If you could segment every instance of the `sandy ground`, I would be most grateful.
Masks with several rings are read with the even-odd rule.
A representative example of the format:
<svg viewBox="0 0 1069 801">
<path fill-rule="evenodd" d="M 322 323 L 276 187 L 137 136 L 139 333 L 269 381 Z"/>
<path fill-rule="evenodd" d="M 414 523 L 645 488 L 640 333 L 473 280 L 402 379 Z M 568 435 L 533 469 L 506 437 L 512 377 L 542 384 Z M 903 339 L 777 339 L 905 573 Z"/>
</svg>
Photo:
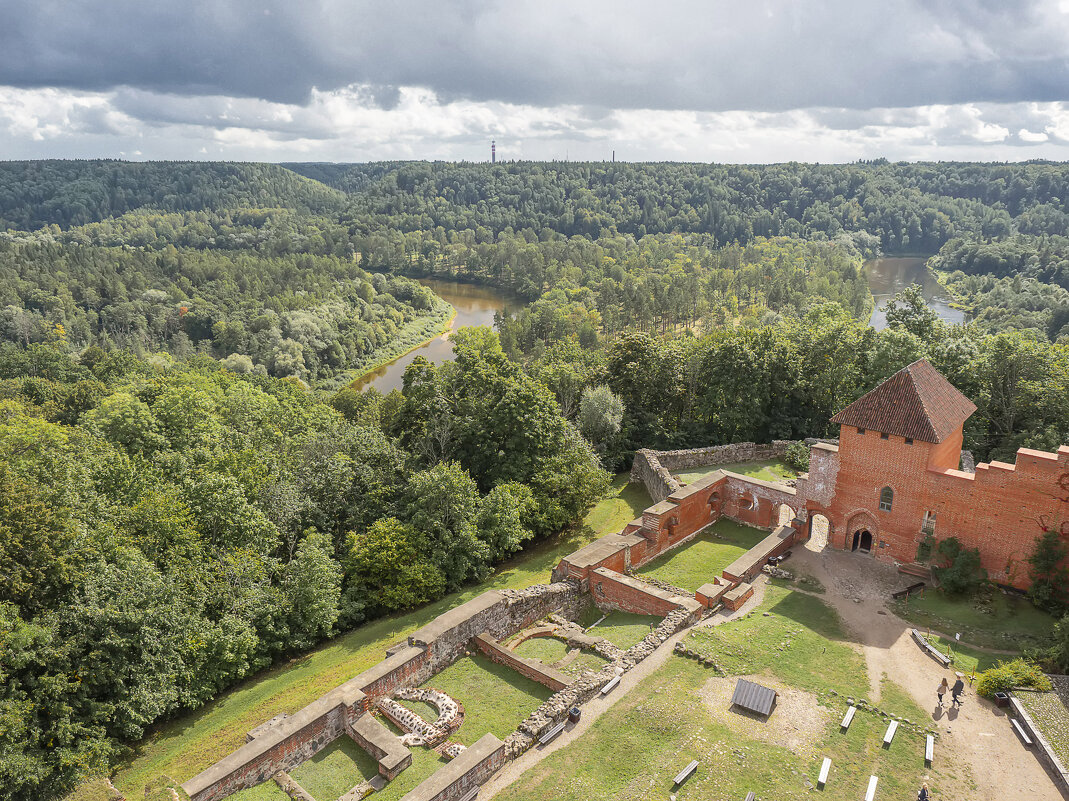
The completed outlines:
<svg viewBox="0 0 1069 801">
<path fill-rule="evenodd" d="M 1026 798 L 1032 801 L 1062 801 L 1062 797 L 1035 754 L 1024 748 L 1014 733 L 1005 714 L 967 689 L 961 709 L 955 710 L 937 706 L 935 689 L 944 674 L 952 683 L 954 676 L 923 653 L 909 635 L 909 625 L 889 612 L 890 593 L 913 581 L 871 558 L 841 551 L 797 548 L 786 567 L 817 577 L 828 591 L 820 597 L 838 611 L 865 656 L 871 684 L 871 701 L 878 704 L 883 674 L 907 691 L 930 716 L 941 735 L 936 744 L 935 759 L 943 774 L 940 798 L 958 801 L 1000 801 L 1007 798 Z M 489 799 L 516 780 L 523 772 L 583 734 L 595 720 L 665 663 L 687 630 L 676 635 L 621 679 L 619 687 L 609 697 L 592 699 L 584 705 L 582 719 L 544 748 L 536 747 L 502 769 L 481 789 L 480 798 Z M 823 719 L 812 695 L 790 689 L 782 702 L 793 707 L 793 725 L 768 730 L 762 737 L 802 753 L 822 729 Z M 763 576 L 755 582 L 755 596 L 734 615 L 717 614 L 696 625 L 718 625 L 760 605 L 767 582 Z M 701 691 L 712 709 L 733 686 L 733 679 L 711 679 Z M 756 736 L 751 724 L 747 734 Z"/>
<path fill-rule="evenodd" d="M 960 766 L 951 770 L 956 776 L 949 788 L 944 780 L 942 798 L 992 800 L 1023 797 L 1034 801 L 1061 801 L 1061 796 L 1033 751 L 1026 750 L 1012 730 L 1005 713 L 967 689 L 961 710 L 949 710 L 949 695 L 943 708 L 938 708 L 935 689 L 943 675 L 952 683 L 954 675 L 924 654 L 910 636 L 908 624 L 891 614 L 887 606 L 891 591 L 905 587 L 912 579 L 869 557 L 830 549 L 818 553 L 797 548 L 793 558 L 800 568 L 819 578 L 828 590 L 822 598 L 839 612 L 849 630 L 862 645 L 872 685 L 873 701 L 878 701 L 879 682 L 883 674 L 907 691 L 928 714 L 942 736 L 936 741 L 935 764 Z"/>
</svg>

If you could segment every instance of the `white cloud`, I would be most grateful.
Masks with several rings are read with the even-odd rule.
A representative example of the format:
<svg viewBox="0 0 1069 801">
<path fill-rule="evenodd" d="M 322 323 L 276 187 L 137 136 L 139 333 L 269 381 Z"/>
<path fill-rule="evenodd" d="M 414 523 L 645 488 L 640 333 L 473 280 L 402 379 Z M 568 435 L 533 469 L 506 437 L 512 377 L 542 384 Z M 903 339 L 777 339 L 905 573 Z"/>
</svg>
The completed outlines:
<svg viewBox="0 0 1069 801">
<path fill-rule="evenodd" d="M 874 109 L 812 108 L 777 112 L 742 110 L 706 112 L 688 110 L 608 109 L 572 104 L 550 106 L 456 99 L 448 102 L 426 88 L 402 87 L 391 109 L 375 104 L 372 88 L 356 85 L 330 91 L 314 91 L 306 106 L 243 98 L 174 96 L 124 88 L 98 93 L 0 88 L 0 145 L 9 157 L 87 157 L 131 154 L 137 158 L 182 158 L 362 161 L 384 159 L 486 159 L 490 138 L 497 138 L 500 159 L 609 159 L 614 149 L 619 160 L 675 160 L 749 162 L 797 160 L 829 162 L 862 158 L 1010 160 L 1069 157 L 1069 103 L 974 103 Z"/>
</svg>

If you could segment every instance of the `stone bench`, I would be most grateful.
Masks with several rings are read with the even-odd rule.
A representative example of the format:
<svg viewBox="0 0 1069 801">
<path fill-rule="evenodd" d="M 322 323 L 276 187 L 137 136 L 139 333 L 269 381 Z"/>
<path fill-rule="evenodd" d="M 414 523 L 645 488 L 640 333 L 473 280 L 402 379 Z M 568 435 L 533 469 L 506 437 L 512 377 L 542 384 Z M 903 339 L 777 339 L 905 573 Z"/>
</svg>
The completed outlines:
<svg viewBox="0 0 1069 801">
<path fill-rule="evenodd" d="M 696 771 L 699 764 L 697 760 L 693 760 L 682 770 L 676 775 L 673 781 L 674 787 L 678 787 L 688 780 Z"/>
<path fill-rule="evenodd" d="M 898 721 L 891 721 L 886 731 L 883 741 L 883 745 L 885 748 L 889 748 L 899 725 Z"/>
<path fill-rule="evenodd" d="M 925 758 L 926 766 L 930 767 L 933 760 L 934 752 L 934 736 L 930 734 L 926 735 L 925 754 Z"/>
<path fill-rule="evenodd" d="M 818 788 L 823 789 L 827 781 L 829 774 L 832 762 L 830 758 L 824 757 L 822 765 L 818 778 L 817 783 Z"/>
<path fill-rule="evenodd" d="M 874 801 L 875 797 L 878 780 L 878 777 L 871 775 L 865 797 L 865 801 Z"/>
<path fill-rule="evenodd" d="M 1021 725 L 1017 719 L 1011 717 L 1010 721 L 1015 731 L 1021 740 L 1025 747 L 1030 747 L 1033 745 L 1033 741 Z"/>
<path fill-rule="evenodd" d="M 851 705 L 848 709 L 841 723 L 841 728 L 844 732 L 849 728 L 856 712 L 856 706 Z"/>
</svg>

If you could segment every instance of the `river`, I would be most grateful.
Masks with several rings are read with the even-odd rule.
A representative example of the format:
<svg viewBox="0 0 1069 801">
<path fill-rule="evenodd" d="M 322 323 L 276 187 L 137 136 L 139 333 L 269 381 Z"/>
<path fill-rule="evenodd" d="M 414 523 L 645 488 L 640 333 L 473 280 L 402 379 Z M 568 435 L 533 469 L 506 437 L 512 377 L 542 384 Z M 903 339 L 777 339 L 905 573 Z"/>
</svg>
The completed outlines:
<svg viewBox="0 0 1069 801">
<path fill-rule="evenodd" d="M 939 318 L 949 323 L 963 323 L 966 318 L 965 312 L 950 306 L 951 300 L 937 281 L 935 276 L 926 266 L 927 258 L 909 257 L 888 257 L 871 260 L 865 263 L 865 271 L 870 291 L 876 303 L 876 307 L 870 319 L 870 325 L 878 330 L 886 328 L 887 324 L 884 308 L 889 300 L 912 284 L 920 284 L 927 305 L 936 312 Z"/>
<path fill-rule="evenodd" d="M 394 389 L 402 389 L 405 368 L 420 355 L 435 364 L 453 360 L 454 356 L 450 335 L 461 327 L 486 325 L 493 327 L 495 312 L 508 310 L 518 304 L 506 291 L 487 286 L 479 286 L 462 282 L 434 279 L 420 279 L 420 283 L 451 304 L 457 312 L 448 332 L 438 336 L 423 345 L 368 373 L 352 384 L 353 388 L 360 391 L 372 387 L 385 394 Z"/>
</svg>

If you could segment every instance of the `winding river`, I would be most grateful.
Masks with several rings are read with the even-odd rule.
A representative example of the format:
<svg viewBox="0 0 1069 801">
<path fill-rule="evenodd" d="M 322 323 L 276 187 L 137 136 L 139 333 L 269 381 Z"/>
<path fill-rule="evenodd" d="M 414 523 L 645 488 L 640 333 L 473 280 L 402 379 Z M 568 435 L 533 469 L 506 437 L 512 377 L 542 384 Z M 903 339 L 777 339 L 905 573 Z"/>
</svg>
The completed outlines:
<svg viewBox="0 0 1069 801">
<path fill-rule="evenodd" d="M 434 363 L 450 361 L 454 358 L 450 335 L 462 326 L 493 326 L 495 313 L 517 305 L 517 301 L 505 291 L 491 287 L 461 282 L 435 279 L 420 279 L 420 283 L 451 304 L 457 311 L 448 331 L 390 362 L 362 376 L 360 380 L 352 384 L 354 389 L 361 390 L 373 387 L 384 394 L 402 387 L 405 369 L 419 355 Z"/>
<path fill-rule="evenodd" d="M 454 306 L 457 312 L 447 332 L 367 374 L 352 385 L 360 391 L 372 386 L 384 394 L 401 388 L 405 369 L 419 355 L 436 364 L 454 359 L 450 335 L 459 328 L 466 326 L 493 325 L 495 313 L 517 307 L 520 302 L 504 290 L 462 282 L 436 279 L 420 279 L 421 283 Z M 931 272 L 925 266 L 926 259 L 914 257 L 890 257 L 871 260 L 864 265 L 869 288 L 876 302 L 876 308 L 869 323 L 878 330 L 887 327 L 884 306 L 893 296 L 913 283 L 921 284 L 926 302 L 945 322 L 958 323 L 965 321 L 965 313 L 950 306 L 950 300 Z"/>
<path fill-rule="evenodd" d="M 889 300 L 912 284 L 919 284 L 928 306 L 936 312 L 940 319 L 950 323 L 961 323 L 965 321 L 966 313 L 951 306 L 951 300 L 937 281 L 935 276 L 926 266 L 927 259 L 922 257 L 888 257 L 871 260 L 865 263 L 865 271 L 870 291 L 876 303 L 876 307 L 870 319 L 870 325 L 878 330 L 886 328 L 887 324 L 884 308 Z"/>
</svg>

